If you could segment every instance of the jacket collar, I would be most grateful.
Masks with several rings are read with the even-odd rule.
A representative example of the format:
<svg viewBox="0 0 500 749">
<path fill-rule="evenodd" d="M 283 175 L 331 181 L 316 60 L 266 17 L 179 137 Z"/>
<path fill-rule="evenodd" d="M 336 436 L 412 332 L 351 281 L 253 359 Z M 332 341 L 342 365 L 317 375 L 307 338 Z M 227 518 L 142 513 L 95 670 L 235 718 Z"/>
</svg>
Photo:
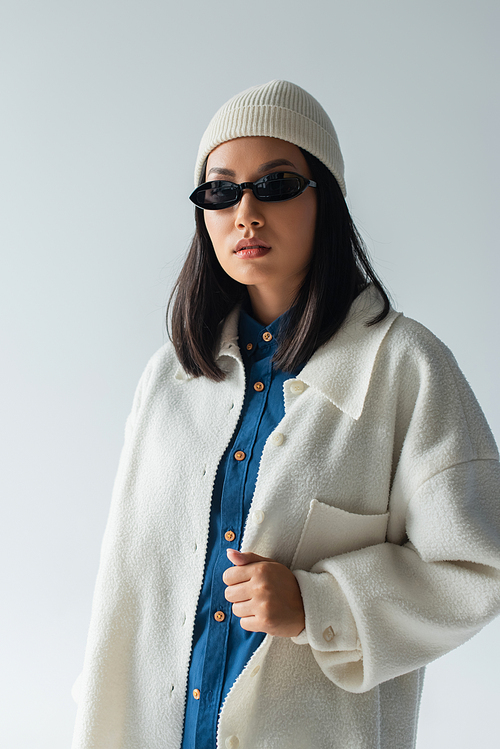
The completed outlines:
<svg viewBox="0 0 500 749">
<path fill-rule="evenodd" d="M 370 285 L 358 296 L 352 304 L 345 322 L 335 336 L 317 350 L 296 378 L 323 394 L 338 408 L 356 420 L 361 416 L 377 354 L 385 336 L 395 320 L 401 314 L 391 309 L 386 317 L 378 324 L 367 327 L 366 322 L 376 316 L 383 309 L 383 302 L 376 288 Z M 219 355 L 229 355 L 241 360 L 238 344 L 238 323 L 240 304 L 231 311 L 226 319 L 222 328 Z"/>
<path fill-rule="evenodd" d="M 338 408 L 356 420 L 361 416 L 377 354 L 384 338 L 391 326 L 401 313 L 391 309 L 386 317 L 378 324 L 367 327 L 366 322 L 378 314 L 384 305 L 375 287 L 369 285 L 354 301 L 342 326 L 335 336 L 317 350 L 296 378 L 304 383 L 320 392 Z M 233 357 L 243 363 L 238 345 L 238 321 L 241 304 L 237 304 L 226 318 L 222 326 L 218 357 L 226 355 Z M 179 365 L 175 377 L 180 380 L 191 379 Z"/>
<path fill-rule="evenodd" d="M 354 301 L 343 325 L 336 335 L 316 351 L 297 378 L 322 393 L 338 408 L 356 420 L 361 416 L 377 354 L 384 338 L 391 326 L 401 313 L 391 309 L 386 317 L 378 324 L 367 327 L 366 323 L 382 310 L 383 302 L 375 287 L 369 286 Z"/>
</svg>

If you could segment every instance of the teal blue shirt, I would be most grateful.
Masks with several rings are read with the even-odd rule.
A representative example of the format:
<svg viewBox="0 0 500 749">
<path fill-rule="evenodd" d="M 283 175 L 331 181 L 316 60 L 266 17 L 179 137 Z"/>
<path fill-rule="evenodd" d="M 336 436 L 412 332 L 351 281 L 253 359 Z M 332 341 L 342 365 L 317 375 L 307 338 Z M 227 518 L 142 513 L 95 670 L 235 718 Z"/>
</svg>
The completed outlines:
<svg viewBox="0 0 500 749">
<path fill-rule="evenodd" d="M 254 491 L 262 452 L 267 438 L 284 416 L 283 382 L 297 374 L 302 367 L 292 372 L 285 372 L 275 368 L 270 360 L 276 351 L 280 325 L 288 312 L 276 319 L 271 325 L 264 327 L 252 317 L 248 303 L 241 310 L 239 320 L 239 344 L 245 368 L 246 382 L 245 397 L 239 421 L 229 445 L 219 465 L 212 496 L 211 515 L 203 585 L 198 602 L 189 672 L 182 749 L 215 749 L 218 716 L 225 697 L 255 650 L 265 637 L 264 633 L 247 631 L 241 628 L 239 618 L 232 614 L 231 605 L 224 597 L 225 586 L 222 580 L 223 571 L 231 566 L 226 554 L 227 548 L 239 549 L 247 516 Z M 242 461 L 234 458 L 236 451 L 242 451 L 245 456 Z"/>
</svg>

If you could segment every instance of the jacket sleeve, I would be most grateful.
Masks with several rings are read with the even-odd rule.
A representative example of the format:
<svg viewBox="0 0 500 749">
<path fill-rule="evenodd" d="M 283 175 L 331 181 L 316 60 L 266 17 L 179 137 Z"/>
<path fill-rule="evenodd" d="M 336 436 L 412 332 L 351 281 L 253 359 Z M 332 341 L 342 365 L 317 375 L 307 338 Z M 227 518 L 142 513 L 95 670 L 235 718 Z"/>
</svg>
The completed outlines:
<svg viewBox="0 0 500 749">
<path fill-rule="evenodd" d="M 306 627 L 293 641 L 311 646 L 315 659 L 326 676 L 341 688 L 351 692 L 366 692 L 380 683 L 424 666 L 472 637 L 500 611 L 500 474 L 497 449 L 479 405 L 450 353 L 441 343 L 432 357 L 402 361 L 398 380 L 389 383 L 402 405 L 394 420 L 399 423 L 401 449 L 397 458 L 388 506 L 390 517 L 387 541 L 319 561 L 309 570 L 294 570 L 304 602 Z M 399 523 L 404 533 L 390 532 Z"/>
</svg>

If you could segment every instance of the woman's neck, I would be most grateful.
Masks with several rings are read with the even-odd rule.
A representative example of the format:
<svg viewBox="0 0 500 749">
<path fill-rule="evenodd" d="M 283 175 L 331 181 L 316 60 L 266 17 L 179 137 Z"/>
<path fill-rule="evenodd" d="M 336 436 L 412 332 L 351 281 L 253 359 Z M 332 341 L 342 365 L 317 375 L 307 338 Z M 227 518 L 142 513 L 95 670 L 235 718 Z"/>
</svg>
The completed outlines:
<svg viewBox="0 0 500 749">
<path fill-rule="evenodd" d="M 253 317 L 264 326 L 270 325 L 276 319 L 289 309 L 293 302 L 293 299 L 281 295 L 270 293 L 266 293 L 254 286 L 247 286 Z"/>
</svg>

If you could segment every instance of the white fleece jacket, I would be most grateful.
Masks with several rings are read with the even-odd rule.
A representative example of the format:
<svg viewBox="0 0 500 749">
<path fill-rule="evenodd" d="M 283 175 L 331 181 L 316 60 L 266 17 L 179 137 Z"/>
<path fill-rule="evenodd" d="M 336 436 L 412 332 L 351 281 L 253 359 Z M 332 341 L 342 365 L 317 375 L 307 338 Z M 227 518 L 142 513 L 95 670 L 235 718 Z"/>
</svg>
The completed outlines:
<svg viewBox="0 0 500 749">
<path fill-rule="evenodd" d="M 410 749 L 414 744 L 424 665 L 470 638 L 500 611 L 500 475 L 497 450 L 484 416 L 450 351 L 424 327 L 394 311 L 380 323 L 369 328 L 364 323 L 380 310 L 379 296 L 369 287 L 355 302 L 341 331 L 315 353 L 298 377 L 284 383 L 285 416 L 267 441 L 241 547 L 291 566 L 300 586 L 306 614 L 306 628 L 294 639 L 266 636 L 227 695 L 218 725 L 218 747 L 238 749 Z M 180 749 L 188 668 L 197 600 L 203 577 L 212 490 L 218 464 L 236 426 L 244 398 L 245 378 L 237 340 L 237 309 L 224 322 L 218 361 L 228 376 L 221 384 L 185 375 L 169 343 L 152 357 L 140 381 L 129 419 L 102 550 L 80 692 L 73 749 Z"/>
</svg>

